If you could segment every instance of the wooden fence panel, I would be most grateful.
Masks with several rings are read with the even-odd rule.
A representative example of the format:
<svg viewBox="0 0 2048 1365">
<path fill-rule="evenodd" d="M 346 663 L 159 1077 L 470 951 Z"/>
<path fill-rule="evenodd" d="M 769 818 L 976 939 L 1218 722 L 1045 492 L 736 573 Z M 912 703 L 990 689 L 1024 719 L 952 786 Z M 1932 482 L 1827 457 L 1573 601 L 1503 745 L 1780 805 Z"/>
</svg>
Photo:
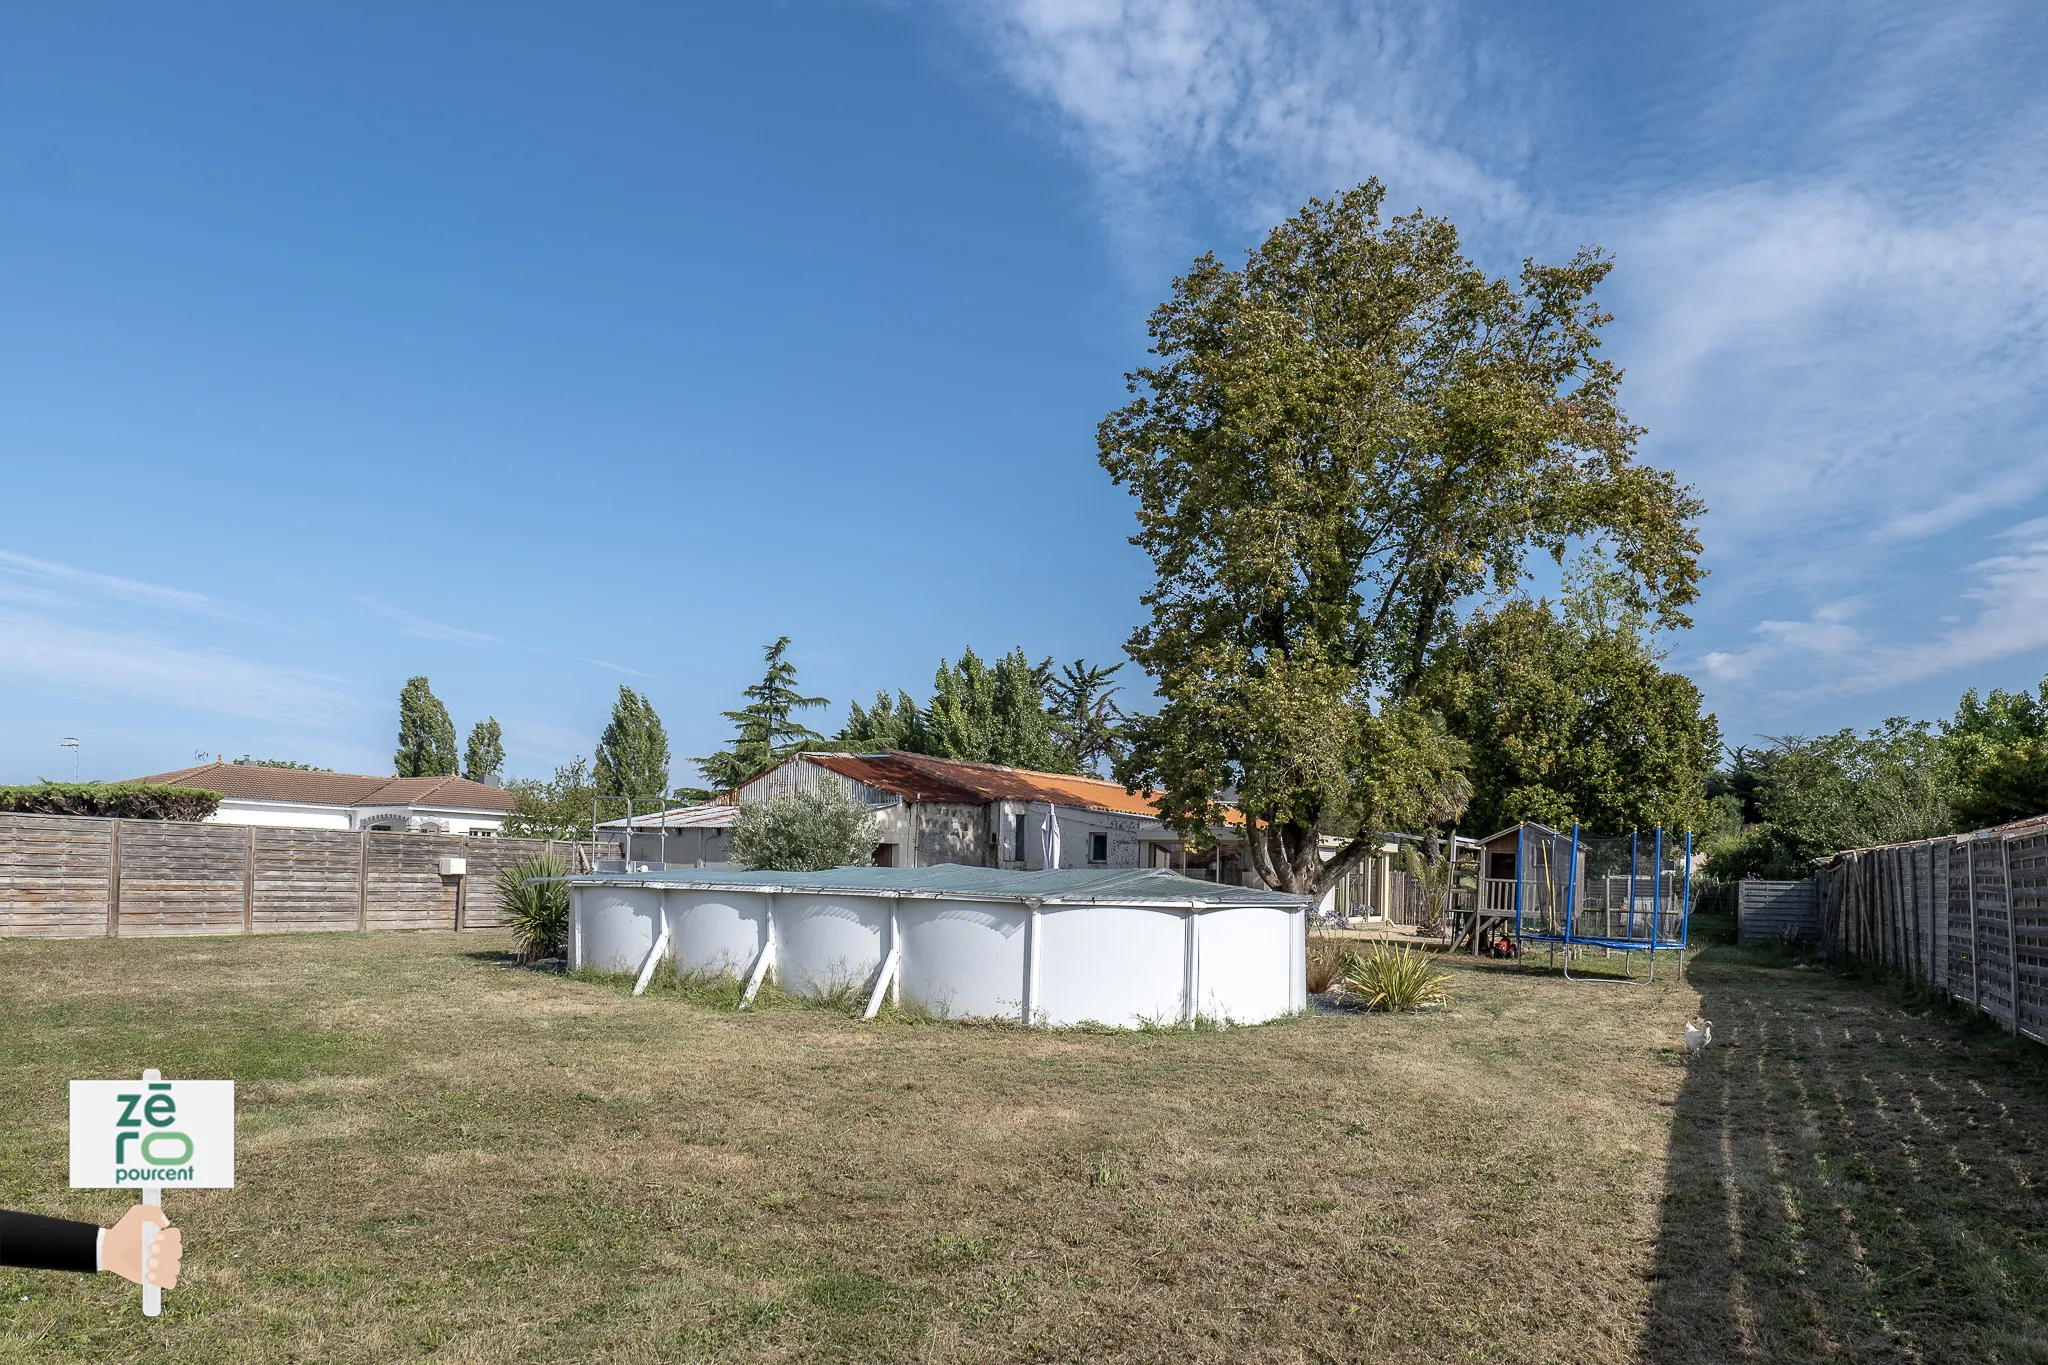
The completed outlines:
<svg viewBox="0 0 2048 1365">
<path fill-rule="evenodd" d="M 252 927 L 255 932 L 342 931 L 358 928 L 361 893 L 361 833 L 350 831 L 256 827 Z"/>
<path fill-rule="evenodd" d="M 1815 882 L 1811 879 L 1799 881 L 1746 881 L 1738 883 L 1737 925 L 1738 941 L 1745 943 L 1769 942 L 1791 939 L 1814 939 L 1820 934 L 1820 914 Z"/>
<path fill-rule="evenodd" d="M 2016 1029 L 2039 1041 L 2048 1041 L 2048 831 L 2037 830 L 2008 841 L 2007 854 L 2010 861 L 2011 908 L 2015 942 L 2015 994 L 2017 1006 Z"/>
<path fill-rule="evenodd" d="M 494 927 L 504 922 L 494 881 L 499 870 L 519 858 L 554 851 L 571 871 L 619 854 L 615 843 L 479 838 L 75 817 L 0 815 L 0 935 L 68 937 L 456 927 L 459 897 L 462 928 Z M 441 876 L 443 857 L 463 858 L 465 877 Z"/>
<path fill-rule="evenodd" d="M 248 838 L 246 828 L 225 825 L 143 820 L 121 821 L 118 933 L 122 936 L 166 936 L 239 932 L 243 931 Z"/>
<path fill-rule="evenodd" d="M 113 851 L 113 820 L 0 814 L 0 935 L 54 937 L 100 936 L 107 932 Z"/>
<path fill-rule="evenodd" d="M 366 927 L 373 929 L 456 929 L 458 879 L 442 876 L 438 870 L 442 857 L 466 857 L 470 844 L 484 842 L 460 836 L 387 834 L 373 833 L 369 836 L 370 885 Z"/>
</svg>

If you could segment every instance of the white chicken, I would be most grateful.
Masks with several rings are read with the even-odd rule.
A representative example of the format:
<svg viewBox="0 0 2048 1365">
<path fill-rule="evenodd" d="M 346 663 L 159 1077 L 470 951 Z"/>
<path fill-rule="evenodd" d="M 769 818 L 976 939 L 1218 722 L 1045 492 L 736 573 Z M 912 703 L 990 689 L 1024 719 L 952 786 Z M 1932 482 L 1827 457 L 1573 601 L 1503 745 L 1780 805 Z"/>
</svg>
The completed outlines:
<svg viewBox="0 0 2048 1365">
<path fill-rule="evenodd" d="M 1712 1022 L 1696 1017 L 1687 1023 L 1685 1031 L 1685 1045 L 1689 1053 L 1696 1055 L 1708 1047 L 1712 1041 Z"/>
</svg>

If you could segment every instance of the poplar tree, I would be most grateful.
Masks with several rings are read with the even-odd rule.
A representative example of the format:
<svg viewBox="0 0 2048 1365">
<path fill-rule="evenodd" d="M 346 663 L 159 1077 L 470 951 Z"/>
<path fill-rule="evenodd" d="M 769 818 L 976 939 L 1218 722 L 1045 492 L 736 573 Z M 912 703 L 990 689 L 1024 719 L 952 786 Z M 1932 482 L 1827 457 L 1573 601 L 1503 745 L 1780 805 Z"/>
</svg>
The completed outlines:
<svg viewBox="0 0 2048 1365">
<path fill-rule="evenodd" d="M 414 676 L 405 683 L 399 696 L 399 721 L 398 748 L 394 756 L 395 771 L 398 777 L 447 776 L 457 772 L 456 731 L 444 704 L 432 693 L 427 676 Z"/>
<path fill-rule="evenodd" d="M 621 684 L 609 721 L 599 740 L 595 756 L 594 773 L 598 793 L 607 797 L 660 798 L 668 794 L 669 746 L 663 725 L 647 697 Z"/>
<path fill-rule="evenodd" d="M 472 781 L 488 784 L 494 782 L 504 766 L 504 753 L 501 727 L 493 716 L 472 726 L 465 748 L 462 776 Z"/>
</svg>

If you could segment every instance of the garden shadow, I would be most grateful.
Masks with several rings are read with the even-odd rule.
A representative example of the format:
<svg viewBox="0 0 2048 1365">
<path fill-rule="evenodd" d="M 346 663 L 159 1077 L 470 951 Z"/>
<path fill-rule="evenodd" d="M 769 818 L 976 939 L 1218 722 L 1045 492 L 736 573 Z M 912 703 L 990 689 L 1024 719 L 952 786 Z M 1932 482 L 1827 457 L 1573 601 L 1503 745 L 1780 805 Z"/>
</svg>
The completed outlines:
<svg viewBox="0 0 2048 1365">
<path fill-rule="evenodd" d="M 1641 1360 L 1655 1365 L 1715 1365 L 1739 1361 L 2048 1361 L 2048 1050 L 1890 985 L 1863 985 L 1826 972 L 1761 966 L 1768 958 L 1725 947 L 1705 956 L 1690 973 L 1714 1027 L 1714 1046 L 1691 1060 L 1677 1099 Z"/>
</svg>

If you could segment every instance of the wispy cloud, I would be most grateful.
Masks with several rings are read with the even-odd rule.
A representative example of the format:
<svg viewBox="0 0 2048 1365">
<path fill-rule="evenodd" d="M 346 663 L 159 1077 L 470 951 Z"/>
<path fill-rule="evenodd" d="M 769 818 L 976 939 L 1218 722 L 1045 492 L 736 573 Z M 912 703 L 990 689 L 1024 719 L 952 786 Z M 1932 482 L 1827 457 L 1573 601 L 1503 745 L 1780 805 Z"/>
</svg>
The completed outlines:
<svg viewBox="0 0 2048 1365">
<path fill-rule="evenodd" d="M 1106 229 L 1121 244 L 1141 243 L 1149 289 L 1184 235 L 1255 234 L 1304 201 L 1378 174 L 1396 202 L 1447 214 L 1498 256 L 1558 255 L 1591 240 L 1614 249 L 1612 352 L 1628 369 L 1624 401 L 1649 431 L 1643 454 L 1699 486 L 1712 510 L 1704 529 L 1716 573 L 1707 590 L 1727 603 L 1766 602 L 1725 638 L 1699 641 L 1698 666 L 1718 702 L 1877 691 L 2047 646 L 2048 631 L 2026 619 L 2044 571 L 2032 550 L 1988 559 L 1964 549 L 1989 518 L 2026 516 L 2048 491 L 2048 199 L 2048 94 L 2036 75 L 2048 38 L 2039 7 L 1965 0 L 1940 10 L 1883 0 L 1853 10 L 1792 3 L 1744 20 L 1708 5 L 1672 17 L 1701 39 L 1640 104 L 1656 126 L 1611 139 L 1573 121 L 1615 118 L 1611 106 L 1572 108 L 1573 50 L 1517 51 L 1514 30 L 1459 4 L 1319 7 L 1241 0 L 1006 0 L 976 13 L 989 57 L 1096 179 Z M 1620 149 L 1567 172 L 1579 138 Z"/>
<path fill-rule="evenodd" d="M 0 673 L 38 685 L 167 702 L 201 711 L 329 727 L 352 704 L 329 680 L 310 673 L 274 667 L 222 652 L 181 648 L 144 633 L 101 629 L 22 612 L 0 611 Z"/>
<path fill-rule="evenodd" d="M 226 618 L 239 618 L 239 613 L 217 598 L 197 592 L 104 574 L 0 549 L 0 570 L 14 575 L 66 585 L 93 593 L 154 607 Z"/>
<path fill-rule="evenodd" d="M 420 638 L 433 639 L 473 646 L 479 646 L 505 643 L 502 637 L 437 621 L 363 595 L 351 595 L 348 601 L 398 623 L 402 634 Z"/>
<path fill-rule="evenodd" d="M 1451 11 L 1417 5 L 1273 6 L 1242 0 L 1008 0 L 977 12 L 974 21 L 1004 73 L 1051 116 L 1058 134 L 1094 174 L 1109 225 L 1127 247 L 1147 256 L 1163 236 L 1178 246 L 1189 211 L 1217 212 L 1237 226 L 1266 226 L 1298 207 L 1304 187 L 1321 194 L 1377 174 L 1391 185 L 1397 203 L 1431 202 L 1494 216 L 1521 212 L 1523 191 L 1463 144 L 1472 142 L 1493 161 L 1513 164 L 1524 152 L 1515 118 L 1461 119 L 1483 89 L 1495 111 L 1517 95 L 1496 85 L 1490 42 L 1480 25 L 1456 23 Z"/>
</svg>

